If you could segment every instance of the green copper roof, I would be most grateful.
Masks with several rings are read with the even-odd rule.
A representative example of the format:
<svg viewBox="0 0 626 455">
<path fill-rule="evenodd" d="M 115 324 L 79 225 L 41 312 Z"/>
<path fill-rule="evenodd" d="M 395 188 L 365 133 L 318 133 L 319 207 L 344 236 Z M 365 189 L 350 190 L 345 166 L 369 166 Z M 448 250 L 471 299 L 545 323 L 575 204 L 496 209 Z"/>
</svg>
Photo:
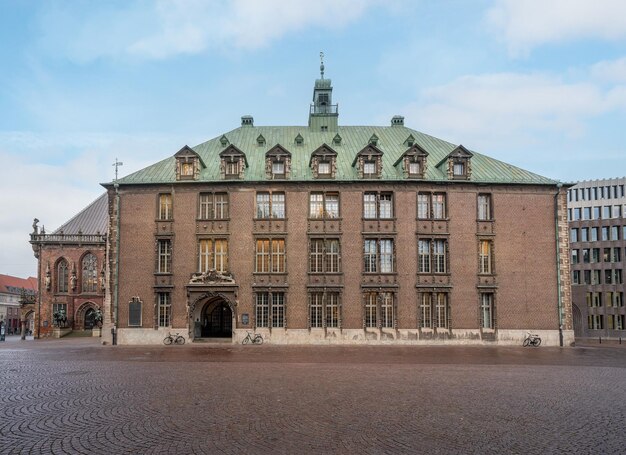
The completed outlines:
<svg viewBox="0 0 626 455">
<path fill-rule="evenodd" d="M 192 148 L 201 158 L 206 167 L 201 169 L 198 182 L 221 182 L 219 153 L 226 149 L 224 139 L 245 153 L 249 165 L 245 170 L 244 181 L 266 181 L 265 166 L 265 153 L 279 143 L 291 153 L 291 170 L 290 181 L 303 181 L 314 180 L 309 164 L 312 152 L 325 143 L 337 152 L 337 181 L 348 181 L 359 180 L 357 169 L 352 164 L 358 152 L 368 145 L 373 135 L 378 138 L 377 146 L 383 153 L 383 167 L 381 180 L 404 180 L 402 165 L 393 166 L 407 149 L 407 137 L 412 136 L 416 144 L 427 152 L 427 171 L 423 180 L 438 182 L 448 181 L 446 164 L 436 167 L 458 146 L 403 126 L 378 127 L 374 126 L 339 126 L 338 131 L 320 132 L 311 130 L 306 126 L 244 126 L 218 136 Z M 470 181 L 480 183 L 555 184 L 558 182 L 472 151 Z M 174 154 L 168 158 L 120 179 L 119 184 L 137 184 L 176 183 Z M 295 139 L 299 134 L 303 140 L 302 145 L 296 145 Z M 341 138 L 341 143 L 337 144 L 332 141 L 337 133 Z M 259 135 L 265 139 L 264 145 L 259 145 Z"/>
</svg>

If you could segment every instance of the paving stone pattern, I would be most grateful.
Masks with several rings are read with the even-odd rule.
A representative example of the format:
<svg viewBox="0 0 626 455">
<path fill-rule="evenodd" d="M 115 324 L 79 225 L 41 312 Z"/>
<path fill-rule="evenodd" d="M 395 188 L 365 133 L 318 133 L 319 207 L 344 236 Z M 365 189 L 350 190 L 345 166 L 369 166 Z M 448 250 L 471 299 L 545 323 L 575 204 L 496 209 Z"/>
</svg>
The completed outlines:
<svg viewBox="0 0 626 455">
<path fill-rule="evenodd" d="M 0 454 L 171 454 L 354 453 L 373 454 L 396 453 L 626 453 L 626 349 L 589 347 L 581 348 L 377 347 L 174 346 L 170 347 L 102 347 L 89 340 L 50 341 L 5 343 L 0 348 Z"/>
</svg>

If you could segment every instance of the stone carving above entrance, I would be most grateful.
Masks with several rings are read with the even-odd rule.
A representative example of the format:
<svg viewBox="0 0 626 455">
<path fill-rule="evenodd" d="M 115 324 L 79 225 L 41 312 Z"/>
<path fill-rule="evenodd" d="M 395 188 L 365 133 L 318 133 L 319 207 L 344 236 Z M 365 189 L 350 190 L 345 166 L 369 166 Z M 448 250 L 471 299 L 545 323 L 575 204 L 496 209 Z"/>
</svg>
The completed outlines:
<svg viewBox="0 0 626 455">
<path fill-rule="evenodd" d="M 230 283 L 235 283 L 234 276 L 229 272 L 219 272 L 215 270 L 211 269 L 206 272 L 202 273 L 194 273 L 190 279 L 189 284 L 199 284 Z"/>
</svg>

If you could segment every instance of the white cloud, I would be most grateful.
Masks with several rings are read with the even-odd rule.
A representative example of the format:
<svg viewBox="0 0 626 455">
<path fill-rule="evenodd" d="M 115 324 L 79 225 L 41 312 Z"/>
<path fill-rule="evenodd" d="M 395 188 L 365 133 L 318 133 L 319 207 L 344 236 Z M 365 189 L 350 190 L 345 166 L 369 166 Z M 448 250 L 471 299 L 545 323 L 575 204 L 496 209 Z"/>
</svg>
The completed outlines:
<svg viewBox="0 0 626 455">
<path fill-rule="evenodd" d="M 622 0 L 548 0 L 497 0 L 494 6 L 487 11 L 486 19 L 507 44 L 512 55 L 527 54 L 533 48 L 546 43 L 552 43 L 585 38 L 592 38 L 612 41 L 626 39 L 626 3 Z"/>
<path fill-rule="evenodd" d="M 591 69 L 591 74 L 594 79 L 603 82 L 614 82 L 626 84 L 626 57 L 616 60 L 599 62 L 593 65 Z"/>
<path fill-rule="evenodd" d="M 43 29 L 42 44 L 52 52 L 62 52 L 72 59 L 83 62 L 99 58 L 129 55 L 151 59 L 161 59 L 180 54 L 195 54 L 210 49 L 225 51 L 240 49 L 251 50 L 263 47 L 289 34 L 315 27 L 327 29 L 340 28 L 356 20 L 370 8 L 379 5 L 396 12 L 399 1 L 365 0 L 320 0 L 313 2 L 306 0 L 210 0 L 161 0 L 153 4 L 127 3 L 123 10 L 112 10 L 106 3 L 84 11 L 77 11 L 66 6 L 56 5 L 45 10 L 41 20 Z"/>
</svg>

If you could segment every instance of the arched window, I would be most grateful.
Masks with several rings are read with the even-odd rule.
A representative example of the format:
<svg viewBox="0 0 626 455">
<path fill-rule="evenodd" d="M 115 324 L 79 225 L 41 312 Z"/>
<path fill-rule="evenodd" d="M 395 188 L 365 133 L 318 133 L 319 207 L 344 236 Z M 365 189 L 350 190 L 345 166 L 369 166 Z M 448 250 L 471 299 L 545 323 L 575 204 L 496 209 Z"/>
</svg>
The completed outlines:
<svg viewBox="0 0 626 455">
<path fill-rule="evenodd" d="M 68 293 L 69 274 L 69 270 L 67 260 L 63 259 L 58 262 L 57 268 L 57 293 Z"/>
<path fill-rule="evenodd" d="M 97 292 L 97 283 L 98 279 L 97 268 L 97 260 L 94 254 L 89 253 L 84 256 L 82 263 L 82 293 L 90 293 Z"/>
</svg>

